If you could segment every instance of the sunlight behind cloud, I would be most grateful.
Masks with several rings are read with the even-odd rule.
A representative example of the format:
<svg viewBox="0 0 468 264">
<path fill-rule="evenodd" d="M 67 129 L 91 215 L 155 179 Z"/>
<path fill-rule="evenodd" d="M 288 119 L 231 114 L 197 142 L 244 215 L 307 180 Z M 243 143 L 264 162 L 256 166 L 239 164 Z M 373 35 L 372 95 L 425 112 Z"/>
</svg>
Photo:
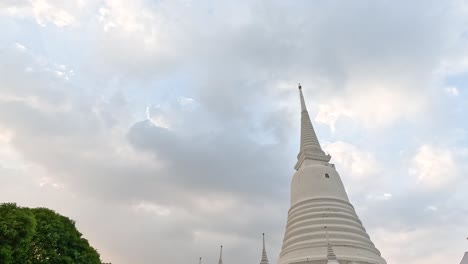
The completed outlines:
<svg viewBox="0 0 468 264">
<path fill-rule="evenodd" d="M 454 183 L 460 176 L 460 171 L 454 157 L 453 151 L 449 149 L 437 147 L 425 144 L 421 146 L 418 150 L 412 161 L 412 164 L 409 170 L 409 174 L 415 177 L 420 185 L 425 189 L 430 190 L 439 190 L 447 187 Z"/>
<path fill-rule="evenodd" d="M 66 11 L 62 9 L 56 7 L 46 0 L 32 0 L 31 5 L 32 3 L 32 11 L 35 17 L 38 24 L 44 27 L 50 22 L 59 27 L 63 27 L 71 25 L 75 22 L 75 17 Z"/>
<path fill-rule="evenodd" d="M 337 163 L 340 168 L 340 170 L 345 171 L 352 177 L 356 179 L 364 179 L 378 174 L 379 168 L 379 162 L 375 159 L 371 153 L 363 151 L 359 149 L 355 146 L 351 144 L 341 141 L 337 141 L 324 146 L 324 150 L 332 156 L 332 161 Z"/>
<path fill-rule="evenodd" d="M 168 208 L 146 201 L 140 201 L 140 202 L 133 205 L 133 209 L 136 211 L 141 211 L 158 215 L 159 216 L 168 216 L 171 214 L 171 210 Z"/>
<path fill-rule="evenodd" d="M 162 128 L 169 129 L 170 127 L 169 121 L 167 119 L 164 114 L 164 110 L 160 107 L 162 106 L 156 105 L 158 106 L 147 106 L 146 109 L 146 118 L 154 125 Z"/>
<path fill-rule="evenodd" d="M 319 104 L 319 110 L 315 118 L 315 122 L 325 124 L 329 126 L 332 132 L 335 132 L 335 125 L 337 121 L 341 118 L 353 118 L 353 112 L 345 107 L 342 102 L 338 100 L 334 100 L 329 104 Z"/>
<path fill-rule="evenodd" d="M 364 83 L 355 83 L 348 93 L 335 99 L 331 99 L 331 103 L 319 105 L 319 111 L 315 119 L 319 123 L 323 123 L 329 125 L 332 131 L 335 131 L 336 123 L 342 119 L 347 118 L 367 128 L 382 128 L 387 127 L 397 121 L 403 119 L 410 119 L 415 117 L 425 111 L 426 103 L 425 95 L 421 95 L 413 92 L 389 88 L 383 88 L 369 86 Z"/>
<path fill-rule="evenodd" d="M 445 88 L 447 93 L 453 96 L 459 96 L 459 92 L 458 88 L 454 86 L 449 86 L 451 87 L 447 87 Z"/>
</svg>

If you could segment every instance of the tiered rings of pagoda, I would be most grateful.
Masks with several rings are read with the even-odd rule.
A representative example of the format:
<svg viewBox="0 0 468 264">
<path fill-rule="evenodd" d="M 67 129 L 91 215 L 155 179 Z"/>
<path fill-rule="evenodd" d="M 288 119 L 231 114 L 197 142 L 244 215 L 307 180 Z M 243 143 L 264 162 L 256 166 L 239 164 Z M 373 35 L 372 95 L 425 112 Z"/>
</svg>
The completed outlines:
<svg viewBox="0 0 468 264">
<path fill-rule="evenodd" d="M 333 165 L 318 161 L 306 161 L 301 168 L 297 171 L 292 180 L 291 207 L 288 214 L 288 220 L 279 264 L 305 263 L 308 258 L 308 264 L 325 263 L 324 257 L 327 251 L 327 239 L 324 231 L 328 232 L 329 240 L 341 264 L 349 263 L 353 261 L 357 263 L 382 264 L 386 263 L 370 239 L 348 198 L 341 180 Z"/>
</svg>

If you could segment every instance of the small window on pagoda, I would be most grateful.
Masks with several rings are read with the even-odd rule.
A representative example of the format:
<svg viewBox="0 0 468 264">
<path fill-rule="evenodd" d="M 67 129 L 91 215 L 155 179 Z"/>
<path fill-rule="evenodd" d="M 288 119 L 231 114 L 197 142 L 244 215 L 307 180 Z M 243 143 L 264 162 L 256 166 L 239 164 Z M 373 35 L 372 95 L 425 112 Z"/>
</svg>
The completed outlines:
<svg viewBox="0 0 468 264">
<path fill-rule="evenodd" d="M 325 178 L 330 178 L 330 175 L 327 173 L 325 173 Z"/>
</svg>

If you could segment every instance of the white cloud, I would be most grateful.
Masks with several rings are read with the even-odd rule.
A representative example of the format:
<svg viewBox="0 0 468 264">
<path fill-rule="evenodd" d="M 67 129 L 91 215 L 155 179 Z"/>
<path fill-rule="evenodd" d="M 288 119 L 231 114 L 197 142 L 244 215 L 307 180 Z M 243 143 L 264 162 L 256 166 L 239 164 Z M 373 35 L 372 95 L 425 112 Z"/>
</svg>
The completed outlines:
<svg viewBox="0 0 468 264">
<path fill-rule="evenodd" d="M 16 44 L 15 42 L 15 46 L 18 50 L 23 52 L 27 50 L 27 48 L 22 44 L 17 42 Z"/>
<path fill-rule="evenodd" d="M 445 89 L 447 93 L 453 96 L 457 96 L 459 95 L 459 91 L 457 87 L 453 86 L 449 86 L 451 87 L 446 87 Z"/>
<path fill-rule="evenodd" d="M 386 249 L 381 253 L 388 263 L 403 263 L 426 264 L 453 263 L 457 263 L 461 260 L 462 252 L 457 252 L 457 247 L 451 246 L 446 246 L 453 243 L 457 244 L 454 234 L 454 230 L 450 230 L 445 226 L 437 228 L 429 228 L 422 227 L 411 230 L 402 229 L 398 230 L 388 230 L 380 228 L 373 231 L 373 236 L 375 244 L 381 249 Z M 426 245 L 422 247 L 415 246 L 424 241 L 433 241 L 430 243 L 422 243 Z M 400 250 L 403 248 L 408 250 Z"/>
<path fill-rule="evenodd" d="M 455 160 L 454 154 L 452 150 L 445 148 L 437 147 L 425 144 L 421 146 L 418 150 L 411 162 L 411 166 L 409 170 L 409 174 L 416 178 L 420 186 L 428 190 L 437 190 L 442 189 L 454 183 L 460 176 L 459 168 Z"/>
<path fill-rule="evenodd" d="M 32 19 L 39 25 L 42 27 L 46 27 L 47 25 L 52 24 L 60 28 L 63 28 L 79 24 L 81 12 L 88 3 L 88 0 L 70 0 L 66 1 L 56 0 L 11 0 L 10 2 L 6 1 L 0 2 L 0 14 L 5 14 L 12 17 L 23 19 Z"/>
<path fill-rule="evenodd" d="M 330 126 L 330 127 L 333 133 L 335 130 L 335 125 L 337 121 L 341 118 L 345 118 L 347 117 L 352 119 L 353 115 L 352 111 L 348 109 L 338 100 L 334 100 L 332 103 L 328 104 L 319 104 L 319 110 L 314 120 L 318 123 L 322 123 Z"/>
<path fill-rule="evenodd" d="M 57 7 L 53 5 L 53 4 L 46 0 L 33 0 L 31 3 L 32 11 L 35 17 L 38 24 L 45 27 L 48 23 L 52 23 L 58 27 L 64 27 L 72 25 L 75 21 L 75 17 L 71 14 L 65 10 Z"/>
<path fill-rule="evenodd" d="M 179 96 L 178 101 L 180 105 L 186 107 L 184 106 L 189 106 L 195 103 L 195 100 L 193 98 L 185 97 L 180 97 Z"/>
<path fill-rule="evenodd" d="M 346 171 L 352 178 L 357 179 L 363 179 L 377 174 L 379 170 L 379 164 L 378 162 L 371 153 L 358 149 L 357 147 L 351 144 L 341 141 L 336 142 L 325 145 L 324 150 L 332 156 L 332 162 L 337 163 L 341 171 Z"/>
<path fill-rule="evenodd" d="M 425 211 L 429 211 L 434 212 L 438 211 L 438 207 L 433 205 L 429 205 L 431 206 L 427 206 L 425 209 Z"/>
<path fill-rule="evenodd" d="M 103 6 L 99 10 L 99 20 L 102 24 L 104 31 L 118 30 L 129 33 L 141 33 L 145 35 L 145 40 L 150 41 L 152 37 L 156 37 L 155 33 L 155 29 L 159 27 L 161 21 L 156 12 L 152 12 L 145 6 L 143 2 L 139 0 L 135 1 L 107 0 Z"/>
<path fill-rule="evenodd" d="M 154 125 L 162 128 L 169 129 L 170 127 L 169 121 L 167 119 L 165 115 L 165 111 L 162 109 L 160 105 L 155 105 L 157 106 L 147 106 L 146 111 L 146 118 Z"/>
<path fill-rule="evenodd" d="M 319 105 L 319 111 L 315 119 L 317 122 L 329 125 L 334 132 L 336 123 L 343 118 L 347 118 L 367 128 L 379 128 L 386 127 L 399 120 L 412 118 L 425 111 L 428 94 L 422 95 L 413 91 L 406 91 L 400 87 L 394 87 L 390 84 L 383 82 L 361 80 L 350 81 L 350 85 L 345 93 L 337 94 L 335 99 L 332 99 L 330 103 L 322 104 Z"/>
<path fill-rule="evenodd" d="M 131 78 L 135 74 L 143 79 L 147 77 L 145 74 L 150 72 L 157 75 L 164 75 L 164 72 L 171 70 L 170 64 L 180 56 L 187 50 L 179 47 L 185 43 L 181 38 L 185 39 L 187 35 L 180 32 L 185 30 L 177 25 L 179 24 L 171 20 L 171 16 L 178 16 L 180 12 L 170 12 L 175 7 L 166 7 L 166 5 L 171 5 L 172 1 L 160 1 L 156 2 L 151 5 L 147 5 L 147 1 L 138 0 L 134 1 L 116 0 L 108 0 L 101 3 L 97 12 L 97 18 L 99 22 L 96 29 L 100 32 L 96 37 L 97 45 L 97 53 L 105 66 L 95 70 L 98 71 L 106 71 L 111 69 L 110 76 L 123 71 Z"/>
<path fill-rule="evenodd" d="M 227 213 L 235 208 L 239 206 L 238 200 L 234 196 L 224 195 L 217 194 L 219 195 L 213 195 L 210 197 L 198 197 L 194 198 L 194 203 L 201 211 L 206 212 L 212 214 L 220 214 Z"/>
<path fill-rule="evenodd" d="M 49 187 L 49 186 L 53 188 L 58 190 L 62 190 L 65 188 L 64 184 L 57 182 L 53 179 L 50 177 L 45 176 L 40 178 L 39 177 L 38 184 L 41 187 Z"/>
<path fill-rule="evenodd" d="M 392 199 L 393 195 L 390 193 L 384 193 L 382 194 L 370 194 L 365 197 L 369 200 L 378 201 L 387 201 L 391 199 Z"/>
<path fill-rule="evenodd" d="M 171 210 L 169 208 L 162 206 L 158 205 L 158 204 L 146 201 L 140 201 L 132 206 L 135 211 L 140 211 L 155 214 L 159 216 L 168 216 L 171 214 Z"/>
<path fill-rule="evenodd" d="M 24 167 L 23 161 L 20 157 L 19 153 L 17 153 L 11 144 L 12 134 L 12 133 L 8 131 L 1 128 L 1 125 L 0 128 L 0 168 L 15 169 L 20 169 Z"/>
</svg>

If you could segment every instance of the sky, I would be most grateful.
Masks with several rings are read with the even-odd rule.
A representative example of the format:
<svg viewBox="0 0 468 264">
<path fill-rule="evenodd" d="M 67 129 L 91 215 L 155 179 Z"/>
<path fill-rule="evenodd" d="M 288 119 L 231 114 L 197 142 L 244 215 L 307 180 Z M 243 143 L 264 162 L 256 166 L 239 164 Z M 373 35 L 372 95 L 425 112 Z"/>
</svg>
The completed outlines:
<svg viewBox="0 0 468 264">
<path fill-rule="evenodd" d="M 468 248 L 468 122 L 468 1 L 308 0 L 281 1 L 243 0 L 230 1 L 154 0 L 0 0 L 0 202 L 15 202 L 21 206 L 50 208 L 75 220 L 77 227 L 108 263 L 197 263 L 200 256 L 208 263 L 216 263 L 220 245 L 224 244 L 224 263 L 260 263 L 262 235 L 265 231 L 270 263 L 276 263 L 282 242 L 289 206 L 290 183 L 299 147 L 300 113 L 297 83 L 302 84 L 309 111 L 323 149 L 331 155 L 356 210 L 373 241 L 389 264 L 425 264 L 458 263 Z"/>
</svg>

